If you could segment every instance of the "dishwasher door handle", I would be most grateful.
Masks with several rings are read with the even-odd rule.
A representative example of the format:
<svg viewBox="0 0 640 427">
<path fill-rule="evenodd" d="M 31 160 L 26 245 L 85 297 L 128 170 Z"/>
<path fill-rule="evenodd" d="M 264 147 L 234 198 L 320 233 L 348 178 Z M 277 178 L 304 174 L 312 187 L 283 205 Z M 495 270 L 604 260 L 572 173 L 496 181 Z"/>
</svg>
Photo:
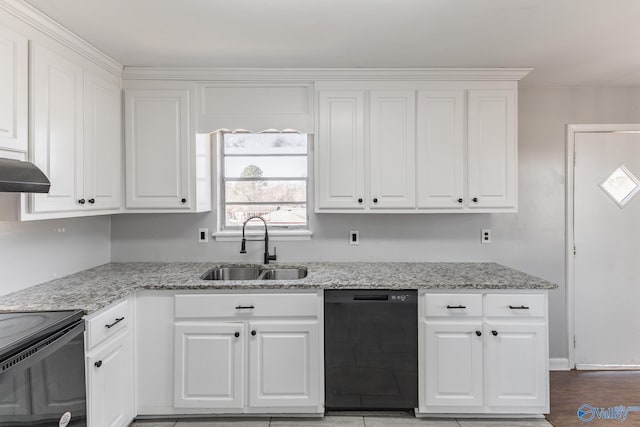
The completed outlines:
<svg viewBox="0 0 640 427">
<path fill-rule="evenodd" d="M 389 300 L 389 296 L 387 295 L 354 295 L 352 300 L 361 301 L 385 301 Z"/>
</svg>

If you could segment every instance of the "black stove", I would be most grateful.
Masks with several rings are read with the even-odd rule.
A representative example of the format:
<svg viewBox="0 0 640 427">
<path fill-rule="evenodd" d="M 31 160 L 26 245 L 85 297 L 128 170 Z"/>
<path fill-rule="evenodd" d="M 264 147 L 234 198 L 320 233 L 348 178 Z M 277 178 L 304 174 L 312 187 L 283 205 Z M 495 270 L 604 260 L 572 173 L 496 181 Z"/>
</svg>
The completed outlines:
<svg viewBox="0 0 640 427">
<path fill-rule="evenodd" d="M 69 310 L 65 311 L 14 312 L 0 313 L 0 361 L 14 354 L 20 350 L 80 320 L 84 314 L 82 310 Z"/>
<path fill-rule="evenodd" d="M 87 426 L 86 389 L 84 361 L 84 334 L 85 328 L 82 310 L 70 310 L 66 311 L 12 312 L 0 313 L 0 402 L 5 402 L 0 413 L 0 426 L 4 427 Z"/>
</svg>

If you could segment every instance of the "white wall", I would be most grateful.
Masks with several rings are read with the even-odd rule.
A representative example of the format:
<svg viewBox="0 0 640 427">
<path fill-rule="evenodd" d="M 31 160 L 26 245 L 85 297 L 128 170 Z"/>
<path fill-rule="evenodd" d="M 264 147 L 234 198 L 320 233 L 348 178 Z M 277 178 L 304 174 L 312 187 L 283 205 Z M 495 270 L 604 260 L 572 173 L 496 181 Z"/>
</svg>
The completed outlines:
<svg viewBox="0 0 640 427">
<path fill-rule="evenodd" d="M 564 270 L 564 165 L 565 125 L 571 123 L 609 123 L 640 122 L 640 88 L 526 88 L 519 92 L 519 214 L 350 215 L 346 214 L 323 214 L 310 216 L 314 235 L 311 241 L 277 242 L 279 260 L 287 262 L 323 260 L 344 261 L 495 261 L 560 284 L 560 288 L 550 292 L 550 357 L 567 357 Z M 261 262 L 262 246 L 260 242 L 248 242 L 248 255 L 239 255 L 239 242 L 211 242 L 203 245 L 197 242 L 198 227 L 215 228 L 216 218 L 214 213 L 201 214 L 114 215 L 112 222 L 112 261 L 242 261 Z M 360 229 L 361 246 L 348 246 L 347 234 L 349 229 Z M 487 227 L 493 229 L 493 244 L 480 245 L 480 230 Z"/>
<path fill-rule="evenodd" d="M 110 237 L 111 229 L 109 216 L 28 222 L 0 221 L 0 295 L 2 295 L 56 278 L 109 262 L 111 257 Z"/>
</svg>

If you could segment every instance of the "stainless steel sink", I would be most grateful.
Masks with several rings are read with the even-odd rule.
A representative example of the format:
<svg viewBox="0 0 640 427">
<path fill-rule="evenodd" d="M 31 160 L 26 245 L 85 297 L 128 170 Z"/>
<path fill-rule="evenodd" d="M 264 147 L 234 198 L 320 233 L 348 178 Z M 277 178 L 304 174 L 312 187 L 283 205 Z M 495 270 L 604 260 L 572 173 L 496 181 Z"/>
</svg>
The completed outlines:
<svg viewBox="0 0 640 427">
<path fill-rule="evenodd" d="M 257 267 L 222 267 L 220 268 L 216 268 L 209 270 L 202 275 L 200 279 L 207 280 L 257 280 L 262 270 Z"/>
<path fill-rule="evenodd" d="M 259 278 L 262 280 L 295 280 L 305 278 L 307 275 L 307 268 L 277 268 L 275 269 L 265 269 Z"/>
<path fill-rule="evenodd" d="M 301 279 L 307 276 L 307 268 L 267 268 L 263 269 L 256 266 L 246 266 L 240 267 L 228 266 L 211 269 L 204 273 L 201 277 L 202 280 L 294 280 Z"/>
</svg>

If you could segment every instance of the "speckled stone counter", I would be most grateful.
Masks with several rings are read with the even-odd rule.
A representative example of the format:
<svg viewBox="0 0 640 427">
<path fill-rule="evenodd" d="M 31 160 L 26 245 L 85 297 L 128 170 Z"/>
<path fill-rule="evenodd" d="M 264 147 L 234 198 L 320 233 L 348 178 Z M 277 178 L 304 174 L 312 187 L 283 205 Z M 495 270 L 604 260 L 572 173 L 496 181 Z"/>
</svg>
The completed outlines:
<svg viewBox="0 0 640 427">
<path fill-rule="evenodd" d="M 0 311 L 21 311 L 82 309 L 89 314 L 139 290 L 148 289 L 179 289 L 183 290 L 202 289 L 369 289 L 521 289 L 554 289 L 557 285 L 531 275 L 493 263 L 328 263 L 277 263 L 260 267 L 270 268 L 295 266 L 308 268 L 307 278 L 296 280 L 240 281 L 236 280 L 216 281 L 199 279 L 201 275 L 209 269 L 230 264 L 220 263 L 110 263 L 38 285 L 4 296 L 0 296 Z"/>
</svg>

